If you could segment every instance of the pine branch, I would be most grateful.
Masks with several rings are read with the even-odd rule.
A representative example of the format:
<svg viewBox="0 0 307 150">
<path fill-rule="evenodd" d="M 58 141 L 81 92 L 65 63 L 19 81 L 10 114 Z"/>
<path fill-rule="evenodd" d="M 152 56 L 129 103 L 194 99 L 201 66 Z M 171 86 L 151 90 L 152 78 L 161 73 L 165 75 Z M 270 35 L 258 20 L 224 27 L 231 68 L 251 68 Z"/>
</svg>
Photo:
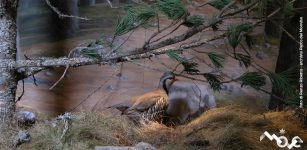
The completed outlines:
<svg viewBox="0 0 307 150">
<path fill-rule="evenodd" d="M 72 15 L 64 14 L 59 10 L 57 9 L 59 8 L 54 7 L 50 2 L 49 0 L 45 0 L 46 4 L 60 17 L 58 18 L 74 18 L 82 20 L 91 20 L 85 17 L 74 16 Z"/>
<path fill-rule="evenodd" d="M 202 77 L 206 78 L 206 79 L 210 85 L 213 90 L 215 91 L 219 91 L 221 90 L 221 86 L 222 84 L 221 80 L 223 80 L 222 76 L 217 75 L 208 73 L 206 73 L 202 75 L 204 76 Z"/>
<path fill-rule="evenodd" d="M 227 35 L 228 41 L 230 46 L 231 45 L 233 48 L 234 49 L 238 46 L 241 41 L 243 37 L 244 36 L 249 32 L 251 32 L 254 26 L 254 24 L 250 23 L 244 23 L 236 26 L 232 26 L 228 28 Z"/>
<path fill-rule="evenodd" d="M 114 36 L 119 36 L 131 31 L 136 28 L 147 23 L 148 21 L 156 16 L 156 13 L 154 9 L 149 6 L 144 4 L 145 5 L 135 6 L 136 7 L 128 6 L 126 8 L 126 12 L 125 17 L 124 15 L 116 26 Z"/>
<path fill-rule="evenodd" d="M 251 64 L 251 57 L 248 55 L 243 54 L 239 53 L 235 53 L 235 59 L 236 59 L 240 62 L 241 66 L 243 64 L 247 69 Z"/>
<path fill-rule="evenodd" d="M 261 73 L 257 72 L 247 72 L 245 73 L 238 78 L 237 80 L 241 82 L 241 87 L 245 86 L 249 86 L 253 88 L 258 90 L 259 89 L 266 84 L 266 79 Z"/>
<path fill-rule="evenodd" d="M 207 54 L 211 61 L 213 65 L 217 68 L 222 68 L 223 66 L 223 64 L 225 60 L 225 56 L 220 54 L 218 54 L 214 52 L 210 52 Z"/>
<path fill-rule="evenodd" d="M 187 10 L 181 0 L 157 0 L 156 4 L 160 11 L 162 11 L 169 19 L 176 20 L 180 18 L 186 14 L 187 14 Z"/>
</svg>

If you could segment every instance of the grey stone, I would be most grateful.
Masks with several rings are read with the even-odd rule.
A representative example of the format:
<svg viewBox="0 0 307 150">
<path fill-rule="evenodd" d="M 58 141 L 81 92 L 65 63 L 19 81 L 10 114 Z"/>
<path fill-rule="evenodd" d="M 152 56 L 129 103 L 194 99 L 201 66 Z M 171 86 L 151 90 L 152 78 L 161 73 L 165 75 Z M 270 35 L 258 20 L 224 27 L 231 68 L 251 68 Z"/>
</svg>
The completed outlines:
<svg viewBox="0 0 307 150">
<path fill-rule="evenodd" d="M 95 150 L 135 150 L 135 148 L 133 147 L 126 147 L 112 146 L 97 146 L 96 145 Z"/>
<path fill-rule="evenodd" d="M 30 141 L 31 138 L 29 133 L 26 131 L 22 131 L 21 129 L 18 133 L 14 142 L 16 146 L 17 146 Z"/>
<path fill-rule="evenodd" d="M 157 150 L 156 148 L 149 144 L 144 142 L 142 142 L 138 143 L 135 147 L 123 146 L 97 146 L 96 145 L 95 150 Z"/>
<path fill-rule="evenodd" d="M 35 124 L 36 120 L 37 122 L 37 118 L 36 116 L 33 112 L 27 111 L 20 111 L 16 113 L 16 115 L 18 123 L 22 124 L 23 125 L 31 125 Z"/>
<path fill-rule="evenodd" d="M 136 150 L 158 150 L 156 148 L 149 144 L 144 142 L 139 142 L 141 143 L 138 143 L 135 147 Z"/>
</svg>

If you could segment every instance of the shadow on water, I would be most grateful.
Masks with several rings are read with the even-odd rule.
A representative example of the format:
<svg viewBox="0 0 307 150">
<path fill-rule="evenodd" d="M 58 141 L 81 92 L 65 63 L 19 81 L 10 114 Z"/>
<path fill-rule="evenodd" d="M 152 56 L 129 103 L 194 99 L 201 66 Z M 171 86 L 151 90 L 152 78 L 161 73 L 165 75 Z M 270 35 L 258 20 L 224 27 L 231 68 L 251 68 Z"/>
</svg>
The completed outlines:
<svg viewBox="0 0 307 150">
<path fill-rule="evenodd" d="M 32 108 L 46 114 L 55 115 L 77 108 L 76 110 L 83 110 L 102 111 L 108 106 L 129 100 L 134 96 L 139 95 L 157 88 L 161 74 L 162 73 L 148 68 L 152 67 L 166 70 L 165 66 L 161 65 L 162 62 L 172 68 L 178 64 L 169 59 L 164 54 L 150 59 L 137 60 L 138 63 L 149 67 L 145 69 L 132 63 L 124 63 L 122 70 L 123 77 L 116 76 L 119 72 L 119 65 L 107 66 L 100 66 L 94 65 L 75 68 L 70 68 L 64 79 L 51 92 L 49 89 L 60 77 L 63 72 L 63 68 L 57 68 L 53 70 L 46 70 L 36 75 L 38 86 L 33 85 L 33 79 L 30 78 L 26 80 L 25 89 L 25 94 L 19 104 L 20 106 Z M 90 21 L 80 20 L 64 20 L 57 17 L 44 2 L 44 0 L 19 0 L 25 4 L 18 8 L 18 23 L 20 42 L 19 55 L 21 58 L 24 54 L 31 58 L 44 56 L 55 57 L 66 56 L 69 50 L 81 44 L 96 40 L 103 35 L 107 36 L 112 35 L 114 25 L 117 23 L 119 16 L 123 13 L 121 9 L 111 9 L 106 2 L 99 0 L 93 5 L 91 1 L 84 3 L 80 0 L 83 6 L 79 6 L 76 0 L 56 0 L 63 2 L 68 1 L 75 7 L 61 8 L 67 5 L 61 4 L 53 4 L 64 11 L 84 17 L 88 17 Z M 143 46 L 145 41 L 154 30 L 149 30 L 137 29 L 131 36 L 124 45 L 124 50 L 128 50 L 134 48 Z M 242 89 L 240 84 L 233 84 L 234 88 L 229 88 L 229 94 L 232 95 L 235 93 L 239 96 L 250 95 L 265 99 L 268 96 L 251 89 L 246 88 Z M 244 72 L 236 60 L 229 59 L 225 64 L 224 71 L 235 77 Z M 199 49 L 209 49 L 213 51 L 224 51 L 223 46 L 224 41 L 222 40 L 210 45 L 205 45 Z M 263 64 L 269 69 L 273 71 L 276 61 L 276 57 L 271 57 L 258 63 Z M 205 58 L 207 54 L 190 53 L 186 52 L 187 57 L 194 57 Z M 197 9 L 200 13 L 208 15 L 217 10 L 213 9 Z M 161 18 L 161 25 L 168 25 L 170 22 Z M 178 29 L 177 33 L 182 33 L 186 31 L 185 26 Z M 198 66 L 205 70 L 210 68 L 203 63 Z M 210 32 L 211 34 L 205 35 L 204 38 L 216 36 L 214 32 Z M 18 94 L 22 92 L 19 83 Z M 220 45 L 221 49 L 214 46 L 214 44 Z M 270 84 L 266 89 L 271 89 Z"/>
<path fill-rule="evenodd" d="M 105 1 L 81 0 L 78 4 L 78 0 L 62 0 L 52 1 L 52 5 L 58 8 L 63 13 L 78 16 L 84 16 L 90 19 L 89 21 L 72 18 L 59 18 L 58 14 L 54 13 L 46 3 L 42 0 L 21 0 L 19 5 L 18 14 L 18 25 L 19 39 L 18 58 L 24 59 L 24 54 L 28 57 L 39 57 L 43 56 L 54 57 L 58 57 L 66 55 L 73 48 L 84 42 L 88 42 L 99 38 L 103 34 L 108 35 L 112 34 L 113 28 L 122 12 L 121 9 L 111 9 Z M 26 92 L 20 104 L 21 106 L 30 107 L 46 113 L 54 115 L 65 112 L 71 108 L 74 104 L 79 103 L 75 100 L 81 99 L 99 85 L 92 84 L 97 78 L 107 78 L 113 70 L 107 69 L 102 69 L 97 72 L 97 65 L 96 68 L 90 67 L 81 67 L 80 71 L 76 71 L 72 68 L 67 75 L 68 78 L 51 91 L 47 90 L 51 85 L 59 79 L 63 71 L 63 68 L 57 68 L 53 70 L 47 70 L 40 73 L 35 76 L 38 86 L 33 85 L 33 77 L 27 78 L 25 83 Z M 86 86 L 84 83 L 88 83 Z M 20 92 L 20 88 L 17 90 Z"/>
</svg>

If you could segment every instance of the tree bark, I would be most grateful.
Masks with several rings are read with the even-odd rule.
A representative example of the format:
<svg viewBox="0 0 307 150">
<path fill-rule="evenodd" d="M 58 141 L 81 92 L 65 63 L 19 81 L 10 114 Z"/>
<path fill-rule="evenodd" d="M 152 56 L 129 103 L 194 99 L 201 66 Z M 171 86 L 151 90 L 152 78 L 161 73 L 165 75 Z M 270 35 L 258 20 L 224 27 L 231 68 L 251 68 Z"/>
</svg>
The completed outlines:
<svg viewBox="0 0 307 150">
<path fill-rule="evenodd" d="M 81 6 L 91 6 L 96 4 L 96 0 L 80 0 L 79 3 Z"/>
<path fill-rule="evenodd" d="M 306 21 L 307 17 L 306 15 L 307 13 L 306 9 L 302 9 L 301 11 L 297 11 L 294 17 L 284 23 L 284 29 L 296 39 L 296 41 L 291 38 L 286 32 L 283 32 L 282 35 L 280 45 L 278 58 L 276 66 L 275 72 L 278 73 L 282 72 L 292 67 L 295 67 L 299 65 L 299 44 L 296 42 L 299 41 L 299 19 L 302 15 Z M 269 109 L 282 109 L 284 104 L 284 102 L 272 96 L 269 103 Z M 295 9 L 296 8 L 302 8 L 307 6 L 307 2 L 303 0 L 297 0 L 294 4 Z M 282 94 L 273 87 L 272 92 L 276 95 L 283 98 Z M 303 23 L 304 27 L 303 27 L 305 31 L 307 28 L 307 23 Z M 298 86 L 298 80 L 297 78 L 297 83 L 292 83 L 296 86 Z M 304 58 L 306 58 L 306 53 L 304 53 Z M 306 41 L 307 38 L 304 38 L 304 41 Z M 306 45 L 306 42 L 303 44 Z M 303 74 L 306 76 L 306 73 Z M 306 61 L 303 62 L 306 63 Z M 304 50 L 306 49 L 305 47 Z"/>
<path fill-rule="evenodd" d="M 53 25 L 55 27 L 54 30 L 55 37 L 58 39 L 64 39 L 68 37 L 70 37 L 76 34 L 79 30 L 79 20 L 76 18 L 60 18 L 59 14 L 53 11 L 52 13 Z M 78 0 L 54 0 L 49 2 L 63 14 L 74 16 L 78 16 L 79 15 Z"/>
<path fill-rule="evenodd" d="M 9 62 L 16 61 L 16 39 L 17 33 L 16 20 L 17 4 L 17 0 L 1 0 L 0 3 L 0 60 L 4 62 Z M 0 69 L 0 133 L 10 124 L 15 110 L 15 95 L 17 87 L 16 73 L 15 69 L 11 68 L 4 67 Z"/>
<path fill-rule="evenodd" d="M 272 16 L 272 18 L 276 18 L 278 19 L 270 20 L 269 20 L 265 22 L 265 34 L 270 37 L 279 38 L 280 38 L 282 32 L 278 25 L 281 24 L 282 24 L 282 20 L 280 19 L 282 16 L 281 12 L 279 12 Z M 276 2 L 272 2 L 268 1 L 267 3 L 266 10 L 266 15 L 268 15 L 274 12 L 274 11 L 280 7 Z"/>
</svg>

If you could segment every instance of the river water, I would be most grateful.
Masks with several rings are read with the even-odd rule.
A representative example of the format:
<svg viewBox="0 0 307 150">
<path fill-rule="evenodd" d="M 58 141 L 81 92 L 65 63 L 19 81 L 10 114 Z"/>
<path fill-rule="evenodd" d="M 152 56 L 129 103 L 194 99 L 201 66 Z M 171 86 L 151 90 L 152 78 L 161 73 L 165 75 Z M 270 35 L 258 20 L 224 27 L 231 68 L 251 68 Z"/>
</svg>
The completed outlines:
<svg viewBox="0 0 307 150">
<path fill-rule="evenodd" d="M 101 111 L 107 106 L 129 100 L 132 96 L 140 94 L 153 89 L 157 87 L 158 80 L 160 73 L 156 74 L 131 64 L 124 64 L 122 70 L 122 77 L 116 76 L 120 71 L 120 65 L 108 66 L 89 66 L 69 69 L 68 73 L 62 82 L 52 90 L 48 90 L 60 77 L 64 68 L 58 68 L 54 70 L 47 70 L 35 75 L 38 86 L 33 84 L 33 78 L 28 78 L 25 83 L 25 93 L 18 105 L 20 106 L 35 110 L 46 114 L 55 115 L 66 111 L 77 110 L 82 110 Z M 93 41 L 104 35 L 112 35 L 113 28 L 122 12 L 121 8 L 110 8 L 107 3 L 101 3 L 90 6 L 80 6 L 78 16 L 85 16 L 90 19 L 89 21 L 83 20 L 79 20 L 79 30 L 73 34 L 63 39 L 61 36 L 54 34 L 56 24 L 52 18 L 51 10 L 45 4 L 33 5 L 27 5 L 19 9 L 18 19 L 19 35 L 20 38 L 19 45 L 21 52 L 18 57 L 25 55 L 28 57 L 51 56 L 56 57 L 66 55 L 70 49 L 84 43 Z M 18 94 L 21 94 L 22 85 L 20 81 L 18 90 Z M 151 80 L 145 81 L 143 76 L 146 76 Z M 138 38 L 143 39 L 143 37 Z"/>
<path fill-rule="evenodd" d="M 107 107 L 119 103 L 124 103 L 129 101 L 133 97 L 158 88 L 159 79 L 162 73 L 158 71 L 150 69 L 152 67 L 162 70 L 166 70 L 166 67 L 160 63 L 163 62 L 169 66 L 176 66 L 176 63 L 172 62 L 165 56 L 161 56 L 157 59 L 149 60 L 148 59 L 135 61 L 136 63 L 150 66 L 145 68 L 133 63 L 118 64 L 110 66 L 100 66 L 96 65 L 74 68 L 70 68 L 64 79 L 52 90 L 48 90 L 62 75 L 64 68 L 57 68 L 53 70 L 46 70 L 35 75 L 37 86 L 34 84 L 32 76 L 25 80 L 25 93 L 18 105 L 21 108 L 30 109 L 44 114 L 53 115 L 57 115 L 69 111 L 78 111 L 82 110 L 89 111 L 103 111 Z M 20 6 L 18 13 L 19 45 L 19 58 L 23 58 L 23 55 L 32 58 L 43 56 L 57 57 L 66 55 L 73 48 L 82 44 L 93 41 L 104 35 L 107 36 L 112 35 L 114 26 L 117 22 L 119 17 L 124 12 L 119 8 L 112 8 L 106 3 L 99 3 L 89 6 L 80 6 L 76 9 L 69 9 L 72 13 L 76 13 L 79 16 L 86 17 L 90 19 L 89 21 L 83 20 L 77 20 L 77 26 L 68 23 L 72 28 L 66 29 L 57 22 L 51 12 L 50 8 L 40 0 L 30 0 L 33 1 L 38 1 L 38 3 L 31 3 L 27 0 L 22 0 L 28 4 Z M 138 29 L 131 35 L 129 39 L 124 45 L 124 49 L 129 49 L 141 46 L 153 31 L 146 31 L 142 29 Z M 239 84 L 228 85 L 228 95 L 244 96 L 268 99 L 269 96 L 252 90 L 250 88 L 242 89 Z M 244 72 L 236 60 L 227 59 L 225 65 L 225 71 L 235 76 Z M 258 63 L 264 64 L 267 69 L 274 70 L 276 59 L 275 55 Z M 215 45 L 223 45 L 223 39 L 211 45 L 201 47 L 200 50 L 207 49 L 214 51 L 223 51 L 225 47 L 216 48 Z M 216 10 L 210 7 L 202 10 L 195 10 L 207 15 L 213 15 Z M 21 94 L 22 88 L 22 84 L 20 81 L 17 96 Z M 186 31 L 186 27 L 181 27 L 175 34 Z M 216 93 L 216 95 L 222 95 L 222 99 L 228 99 L 230 96 L 226 96 L 222 93 Z M 161 26 L 166 25 L 169 23 L 161 18 Z M 204 70 L 208 70 L 208 66 L 200 65 L 199 67 Z M 217 33 L 211 32 L 203 37 L 206 38 Z M 207 58 L 204 55 L 196 54 L 200 58 Z M 118 6 L 123 6 L 123 2 L 115 5 Z M 266 88 L 270 90 L 270 85 Z M 102 1 L 96 0 L 97 3 Z M 123 37 L 124 40 L 128 35 Z M 191 52 L 189 55 L 194 56 Z M 120 72 L 122 76 L 118 76 Z"/>
</svg>

